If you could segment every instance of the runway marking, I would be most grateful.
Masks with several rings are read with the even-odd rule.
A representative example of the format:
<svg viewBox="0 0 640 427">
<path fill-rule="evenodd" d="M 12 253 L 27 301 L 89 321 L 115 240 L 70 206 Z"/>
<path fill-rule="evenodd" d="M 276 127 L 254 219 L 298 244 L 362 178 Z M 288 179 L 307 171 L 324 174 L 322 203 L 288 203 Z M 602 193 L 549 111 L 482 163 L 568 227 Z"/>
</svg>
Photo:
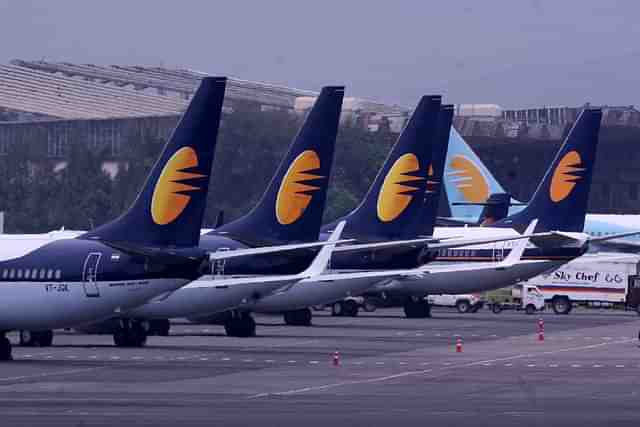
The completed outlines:
<svg viewBox="0 0 640 427">
<path fill-rule="evenodd" d="M 310 363 L 308 364 L 312 364 L 314 365 L 319 364 L 319 361 L 313 360 L 308 362 Z"/>
<path fill-rule="evenodd" d="M 253 399 L 265 397 L 272 395 L 281 396 L 295 395 L 312 391 L 322 391 L 339 387 L 350 385 L 370 384 L 383 382 L 411 376 L 423 375 L 433 372 L 433 368 L 423 370 L 407 371 L 391 375 L 360 380 L 353 380 L 315 386 L 310 386 L 278 392 L 267 392 L 248 396 L 247 399 Z M 525 353 L 499 358 L 469 362 L 453 366 L 448 369 L 457 369 L 482 365 L 489 366 L 494 363 L 534 357 L 541 355 L 550 355 L 568 352 L 592 349 L 610 345 L 632 342 L 632 339 L 588 345 L 572 347 L 535 353 Z"/>
<path fill-rule="evenodd" d="M 506 367 L 511 367 L 514 365 L 511 363 L 507 363 L 503 365 Z"/>
<path fill-rule="evenodd" d="M 131 360 L 142 360 L 145 358 L 140 356 L 135 356 L 131 358 L 133 359 Z"/>
<path fill-rule="evenodd" d="M 242 361 L 246 363 L 250 363 L 254 361 L 253 359 L 243 359 Z"/>
<path fill-rule="evenodd" d="M 383 365 L 386 363 L 384 362 L 376 362 L 376 365 Z"/>
<path fill-rule="evenodd" d="M 556 364 L 550 364 L 549 367 L 552 368 L 556 368 L 560 365 Z"/>
<path fill-rule="evenodd" d="M 210 359 L 206 358 L 203 357 L 198 360 L 202 361 L 207 361 Z"/>
<path fill-rule="evenodd" d="M 288 363 L 293 363 L 291 364 L 296 363 L 298 362 L 295 360 L 288 360 Z"/>
<path fill-rule="evenodd" d="M 111 356 L 110 359 L 113 360 L 119 360 L 121 359 L 120 356 Z"/>
<path fill-rule="evenodd" d="M 431 364 L 431 362 L 423 362 L 419 365 L 423 366 L 427 366 Z"/>
<path fill-rule="evenodd" d="M 49 372 L 37 374 L 8 377 L 0 378 L 0 381 L 17 381 L 21 380 L 30 379 L 42 378 L 61 375 L 68 375 L 93 371 L 107 368 L 104 366 L 99 366 L 101 367 L 96 367 L 76 369 L 54 372 Z"/>
<path fill-rule="evenodd" d="M 574 368 L 579 368 L 583 366 L 579 364 L 578 364 L 572 364 L 571 367 Z"/>
<path fill-rule="evenodd" d="M 268 359 L 264 361 L 267 363 L 274 363 L 275 361 L 271 359 Z"/>
<path fill-rule="evenodd" d="M 616 365 L 616 368 L 623 368 L 626 366 L 624 365 Z"/>
<path fill-rule="evenodd" d="M 593 368 L 600 368 L 604 366 L 599 364 L 595 364 L 594 363 Z"/>
<path fill-rule="evenodd" d="M 527 367 L 532 368 L 532 367 L 536 367 L 536 365 L 534 364 L 527 364 Z"/>
<path fill-rule="evenodd" d="M 230 361 L 231 359 L 227 357 L 225 357 L 220 360 L 224 361 Z"/>
</svg>

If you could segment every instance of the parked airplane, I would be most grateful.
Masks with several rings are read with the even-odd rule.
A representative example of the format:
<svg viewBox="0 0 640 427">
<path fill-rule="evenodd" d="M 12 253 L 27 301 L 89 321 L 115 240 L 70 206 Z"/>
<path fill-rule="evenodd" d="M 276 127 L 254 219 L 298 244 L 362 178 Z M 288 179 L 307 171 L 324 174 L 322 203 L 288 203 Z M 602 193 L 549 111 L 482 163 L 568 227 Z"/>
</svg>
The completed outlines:
<svg viewBox="0 0 640 427">
<path fill-rule="evenodd" d="M 11 360 L 11 345 L 4 332 L 16 329 L 34 330 L 38 339 L 46 344 L 52 340 L 50 329 L 69 326 L 110 316 L 122 309 L 134 307 L 159 294 L 174 290 L 199 277 L 207 260 L 207 253 L 197 248 L 209 181 L 226 82 L 225 78 L 205 78 L 137 198 L 128 211 L 117 219 L 75 238 L 58 239 L 40 236 L 15 236 L 5 235 L 0 238 L 0 306 L 0 360 Z"/>
<path fill-rule="evenodd" d="M 422 267 L 422 272 L 395 280 L 378 283 L 371 291 L 400 294 L 405 297 L 405 312 L 408 317 L 428 317 L 431 310 L 424 296 L 431 293 L 454 293 L 486 290 L 510 285 L 552 269 L 582 254 L 591 239 L 581 234 L 552 234 L 534 238 L 540 247 L 522 248 L 522 252 L 516 258 L 508 255 L 519 242 L 508 242 L 432 250 L 436 246 L 432 244 L 427 248 L 427 258 L 441 260 L 492 261 L 474 265 L 467 264 L 448 266 L 429 265 Z M 503 224 L 518 227 L 525 221 L 533 221 L 536 214 L 541 216 L 543 229 L 571 231 L 577 229 L 581 220 L 586 212 L 587 197 L 594 160 L 600 117 L 600 111 L 588 111 L 581 119 L 568 138 L 537 193 L 530 208 L 520 216 L 508 220 Z M 434 156 L 434 185 L 425 200 L 424 228 L 422 233 L 442 239 L 450 239 L 455 236 L 469 238 L 483 238 L 518 235 L 512 228 L 489 228 L 479 229 L 439 228 L 433 232 L 441 179 L 444 166 L 445 152 L 440 157 Z M 305 290 L 304 285 L 315 280 L 307 280 L 298 283 L 286 291 L 264 298 L 255 304 L 255 311 L 281 311 L 299 307 L 327 303 L 321 299 L 327 297 L 334 290 L 342 290 L 342 297 L 349 295 L 349 288 L 336 286 L 322 288 L 309 286 Z M 584 162 L 579 181 L 561 200 L 552 200 L 555 186 L 566 177 L 556 174 L 556 170 L 564 171 L 566 160 L 568 153 L 579 153 Z M 285 319 L 287 323 L 309 324 L 310 316 L 303 322 L 296 322 L 286 310 Z M 338 302 L 337 312 L 349 311 L 348 302 Z M 531 260 L 519 260 L 526 252 Z M 311 294 L 318 298 L 312 301 Z M 577 171 L 569 168 L 568 172 Z M 506 264 L 503 259 L 510 259 Z"/>
<path fill-rule="evenodd" d="M 519 201 L 511 197 L 455 129 L 452 128 L 449 143 L 449 151 L 446 163 L 447 167 L 444 179 L 445 186 L 452 218 L 438 218 L 439 223 L 444 225 L 479 224 L 489 224 L 504 218 L 507 214 L 514 214 L 524 209 L 527 204 Z M 607 237 L 636 230 L 640 227 L 640 215 L 594 214 L 586 214 L 583 231 L 593 237 Z M 640 236 L 632 235 L 625 238 L 611 239 L 601 244 L 610 249 L 617 249 L 625 251 L 634 251 L 640 248 Z"/>
</svg>

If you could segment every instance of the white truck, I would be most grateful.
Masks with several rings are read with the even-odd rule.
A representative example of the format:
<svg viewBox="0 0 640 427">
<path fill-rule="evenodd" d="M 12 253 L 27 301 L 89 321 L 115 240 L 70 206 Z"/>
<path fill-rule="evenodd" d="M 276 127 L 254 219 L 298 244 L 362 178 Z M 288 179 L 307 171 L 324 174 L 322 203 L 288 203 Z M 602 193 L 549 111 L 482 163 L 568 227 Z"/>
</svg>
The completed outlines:
<svg viewBox="0 0 640 427">
<path fill-rule="evenodd" d="M 442 294 L 440 295 L 430 295 L 426 298 L 431 305 L 438 306 L 455 307 L 461 313 L 477 312 L 483 306 L 484 302 L 480 294 L 459 294 L 455 295 L 451 294 Z"/>
<path fill-rule="evenodd" d="M 640 270 L 640 256 L 634 254 L 614 253 L 597 253 L 585 255 L 552 272 L 537 276 L 522 283 L 537 286 L 543 294 L 546 301 L 551 303 L 553 309 L 556 314 L 568 314 L 575 304 L 585 304 L 589 306 L 601 306 L 624 305 L 637 307 L 640 300 L 640 280 L 638 274 Z"/>
<path fill-rule="evenodd" d="M 494 296 L 489 298 L 489 305 L 493 313 L 497 314 L 505 310 L 524 310 L 526 314 L 531 315 L 537 312 L 545 309 L 545 300 L 543 294 L 535 285 L 527 284 L 516 285 L 511 288 L 509 293 L 505 298 L 501 298 L 494 292 Z"/>
</svg>

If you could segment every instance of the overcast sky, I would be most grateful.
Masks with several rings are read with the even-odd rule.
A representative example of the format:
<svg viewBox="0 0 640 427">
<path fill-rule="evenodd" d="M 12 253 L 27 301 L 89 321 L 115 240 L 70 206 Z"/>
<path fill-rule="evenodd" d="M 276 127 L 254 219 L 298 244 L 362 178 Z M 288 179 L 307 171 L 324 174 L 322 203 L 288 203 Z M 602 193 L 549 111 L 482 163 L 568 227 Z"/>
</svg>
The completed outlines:
<svg viewBox="0 0 640 427">
<path fill-rule="evenodd" d="M 449 103 L 496 103 L 508 107 L 544 105 L 577 105 L 585 102 L 629 105 L 640 103 L 640 1 L 568 0 L 351 1 L 343 0 L 304 1 L 143 1 L 121 0 L 50 1 L 0 0 L 0 62 L 5 63 L 14 58 L 101 64 L 133 64 L 191 68 L 211 73 L 317 90 L 324 84 L 346 84 L 349 95 L 412 106 L 423 93 L 443 93 Z"/>
</svg>

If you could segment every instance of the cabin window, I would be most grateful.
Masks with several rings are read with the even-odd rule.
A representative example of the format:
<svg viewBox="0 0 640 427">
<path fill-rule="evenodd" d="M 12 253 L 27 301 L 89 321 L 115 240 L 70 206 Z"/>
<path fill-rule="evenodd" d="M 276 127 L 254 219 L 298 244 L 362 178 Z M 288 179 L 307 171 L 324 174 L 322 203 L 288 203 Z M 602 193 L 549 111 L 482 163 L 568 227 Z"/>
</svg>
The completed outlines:
<svg viewBox="0 0 640 427">
<path fill-rule="evenodd" d="M 31 270 L 29 269 L 25 269 L 24 276 L 25 279 L 29 279 L 30 277 Z"/>
<path fill-rule="evenodd" d="M 47 272 L 47 279 L 52 279 L 53 277 L 53 270 L 51 269 L 50 268 Z"/>
<path fill-rule="evenodd" d="M 59 269 L 58 268 L 55 272 L 55 278 L 57 279 L 61 279 L 61 270 Z"/>
<path fill-rule="evenodd" d="M 41 270 L 40 268 L 39 278 L 41 279 L 45 279 L 46 270 L 43 267 Z"/>
<path fill-rule="evenodd" d="M 17 278 L 20 279 L 22 278 L 22 269 L 17 269 Z"/>
<path fill-rule="evenodd" d="M 11 269 L 9 274 L 9 278 L 12 279 L 15 277 L 15 270 L 13 269 Z"/>
<path fill-rule="evenodd" d="M 2 275 L 3 279 L 6 279 L 8 276 L 8 271 L 7 269 L 3 269 L 3 271 Z"/>
<path fill-rule="evenodd" d="M 33 268 L 31 272 L 31 278 L 34 280 L 38 279 L 37 278 L 37 269 L 35 268 Z"/>
</svg>

